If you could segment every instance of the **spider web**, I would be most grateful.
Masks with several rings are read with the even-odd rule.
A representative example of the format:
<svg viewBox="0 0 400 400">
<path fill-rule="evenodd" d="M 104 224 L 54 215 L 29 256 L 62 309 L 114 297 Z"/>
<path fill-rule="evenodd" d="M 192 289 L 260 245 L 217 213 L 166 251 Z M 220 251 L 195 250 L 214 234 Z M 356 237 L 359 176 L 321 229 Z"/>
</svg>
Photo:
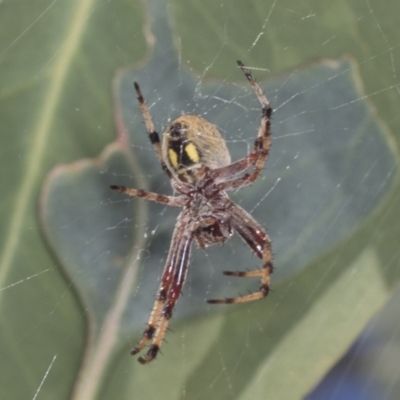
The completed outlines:
<svg viewBox="0 0 400 400">
<path fill-rule="evenodd" d="M 79 7 L 57 0 L 39 2 L 21 14 L 14 3 L 2 2 L 5 40 L 0 52 L 3 78 L 4 143 L 14 144 L 3 148 L 3 187 L 9 188 L 2 205 L 3 250 L 0 265 L 2 311 L 2 385 L 8 398 L 135 398 L 139 392 L 141 398 L 265 398 L 262 381 L 271 393 L 285 393 L 282 387 L 295 387 L 294 397 L 341 399 L 399 398 L 399 376 L 396 368 L 399 348 L 398 303 L 398 250 L 397 107 L 399 96 L 399 41 L 395 16 L 399 10 L 395 2 L 342 2 L 339 6 L 326 2 L 252 2 L 244 6 L 238 1 L 177 3 L 152 0 L 145 3 L 83 1 Z M 231 194 L 231 198 L 248 211 L 267 229 L 273 241 L 274 261 L 273 290 L 266 301 L 233 308 L 209 306 L 204 300 L 257 291 L 258 281 L 224 277 L 221 271 L 255 269 L 261 263 L 238 237 L 202 252 L 194 248 L 188 279 L 158 360 L 143 369 L 127 352 L 140 336 L 152 307 L 178 211 L 126 198 L 109 190 L 109 184 L 122 184 L 171 195 L 169 181 L 161 171 L 148 140 L 132 86 L 134 80 L 139 82 L 158 130 L 183 113 L 201 114 L 219 127 L 235 161 L 250 152 L 261 118 L 257 98 L 234 62 L 239 58 L 252 70 L 274 108 L 272 150 L 261 178 L 253 185 Z M 365 328 L 365 324 L 393 293 L 390 303 Z M 348 299 L 348 309 L 333 304 L 341 298 Z M 113 101 L 108 96 L 111 80 Z M 36 207 L 39 195 L 39 222 Z"/>
</svg>

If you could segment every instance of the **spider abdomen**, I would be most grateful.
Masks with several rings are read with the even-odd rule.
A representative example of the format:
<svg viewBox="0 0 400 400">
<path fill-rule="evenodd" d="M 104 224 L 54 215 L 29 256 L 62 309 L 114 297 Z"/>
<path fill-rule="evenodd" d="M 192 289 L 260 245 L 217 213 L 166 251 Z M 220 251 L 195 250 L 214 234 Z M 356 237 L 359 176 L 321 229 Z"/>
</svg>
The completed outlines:
<svg viewBox="0 0 400 400">
<path fill-rule="evenodd" d="M 200 224 L 195 231 L 195 238 L 200 248 L 204 248 L 216 244 L 221 244 L 228 240 L 233 234 L 233 230 L 231 225 L 228 220 L 223 221 L 221 220 L 213 219 L 211 216 L 198 223 Z"/>
<path fill-rule="evenodd" d="M 230 164 L 231 158 L 225 142 L 216 127 L 201 116 L 191 115 L 184 115 L 174 120 L 165 130 L 163 136 L 163 143 L 162 147 L 163 157 L 169 170 L 182 181 L 189 182 L 197 182 L 202 176 L 202 166 L 206 166 L 210 169 L 214 169 L 226 166 Z"/>
</svg>

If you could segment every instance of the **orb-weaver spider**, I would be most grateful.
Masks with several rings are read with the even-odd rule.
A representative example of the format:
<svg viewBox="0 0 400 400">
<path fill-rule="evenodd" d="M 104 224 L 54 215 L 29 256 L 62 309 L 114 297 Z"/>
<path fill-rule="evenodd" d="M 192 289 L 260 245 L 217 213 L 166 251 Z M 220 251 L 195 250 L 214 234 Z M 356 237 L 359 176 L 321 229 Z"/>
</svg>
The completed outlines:
<svg viewBox="0 0 400 400">
<path fill-rule="evenodd" d="M 247 68 L 238 60 L 239 66 L 251 85 L 261 104 L 261 122 L 252 152 L 244 158 L 232 163 L 226 144 L 215 126 L 200 116 L 192 115 L 184 115 L 174 120 L 164 131 L 162 144 L 152 122 L 151 117 L 138 84 L 134 84 L 149 137 L 162 168 L 170 180 L 176 196 L 169 196 L 121 186 L 111 186 L 111 188 L 130 195 L 170 206 L 183 208 L 177 220 L 156 300 L 146 328 L 138 345 L 132 350 L 131 354 L 138 354 L 151 340 L 151 345 L 146 355 L 138 359 L 143 365 L 156 357 L 165 335 L 175 304 L 181 293 L 187 273 L 190 258 L 192 242 L 195 240 L 200 248 L 223 243 L 236 231 L 263 262 L 262 268 L 251 271 L 224 271 L 225 275 L 240 277 L 258 277 L 262 280 L 259 291 L 244 296 L 207 301 L 212 304 L 227 304 L 247 302 L 267 296 L 270 286 L 270 276 L 273 270 L 270 239 L 264 229 L 244 210 L 229 199 L 225 191 L 243 187 L 252 183 L 258 178 L 266 160 L 270 147 L 270 119 L 272 112 L 269 102 Z M 237 176 L 253 166 L 252 172 Z"/>
</svg>

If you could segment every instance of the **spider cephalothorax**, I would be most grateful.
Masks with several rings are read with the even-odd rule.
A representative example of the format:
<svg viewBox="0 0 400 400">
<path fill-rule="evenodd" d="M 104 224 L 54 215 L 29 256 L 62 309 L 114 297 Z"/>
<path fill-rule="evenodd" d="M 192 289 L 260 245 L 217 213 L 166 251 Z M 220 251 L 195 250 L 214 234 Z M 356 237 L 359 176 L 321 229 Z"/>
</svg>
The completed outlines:
<svg viewBox="0 0 400 400">
<path fill-rule="evenodd" d="M 186 199 L 182 213 L 188 216 L 189 220 L 194 222 L 193 234 L 200 248 L 204 248 L 210 245 L 223 243 L 231 237 L 233 233 L 230 217 L 232 203 L 224 191 L 219 189 L 218 185 L 210 175 L 210 169 L 203 165 L 196 171 L 198 176 L 196 180 L 188 184 L 178 184 L 176 190 L 186 196 Z"/>
<path fill-rule="evenodd" d="M 225 304 L 247 302 L 265 297 L 269 293 L 270 276 L 273 271 L 270 239 L 260 224 L 254 220 L 252 216 L 228 198 L 226 191 L 243 187 L 255 181 L 260 174 L 268 154 L 270 146 L 270 118 L 272 110 L 267 99 L 247 68 L 238 60 L 239 65 L 253 88 L 262 106 L 261 124 L 254 145 L 253 151 L 244 158 L 232 163 L 226 144 L 215 126 L 200 116 L 192 115 L 183 115 L 172 122 L 164 131 L 162 145 L 158 134 L 155 130 L 147 107 L 138 84 L 135 81 L 135 88 L 148 133 L 162 168 L 169 178 L 176 195 L 170 196 L 119 186 L 110 186 L 116 190 L 131 195 L 171 206 L 183 208 L 177 220 L 155 304 L 146 328 L 138 345 L 132 350 L 132 354 L 137 354 L 151 341 L 152 343 L 146 355 L 138 359 L 143 365 L 156 357 L 165 335 L 169 320 L 186 278 L 193 240 L 202 248 L 215 244 L 224 243 L 236 231 L 264 263 L 260 269 L 249 271 L 224 271 L 225 275 L 241 277 L 258 277 L 262 281 L 258 292 L 238 297 L 207 301 L 212 304 Z M 253 166 L 252 172 L 239 175 Z"/>
</svg>

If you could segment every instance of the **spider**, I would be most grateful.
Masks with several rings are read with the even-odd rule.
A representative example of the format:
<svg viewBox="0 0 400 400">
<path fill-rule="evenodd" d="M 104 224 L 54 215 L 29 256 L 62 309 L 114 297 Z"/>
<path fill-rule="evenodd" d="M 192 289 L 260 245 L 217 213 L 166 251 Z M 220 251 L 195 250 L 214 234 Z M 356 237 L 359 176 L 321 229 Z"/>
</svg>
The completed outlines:
<svg viewBox="0 0 400 400">
<path fill-rule="evenodd" d="M 226 191 L 243 187 L 252 183 L 258 178 L 262 170 L 270 149 L 270 120 L 272 109 L 261 88 L 241 61 L 237 62 L 253 89 L 261 104 L 261 122 L 252 152 L 238 161 L 231 163 L 230 155 L 225 142 L 215 126 L 200 116 L 194 115 L 184 115 L 174 120 L 164 131 L 162 143 L 155 129 L 148 109 L 138 83 L 134 81 L 134 85 L 149 137 L 162 168 L 170 180 L 172 187 L 177 195 L 169 196 L 143 190 L 114 185 L 110 188 L 126 194 L 170 206 L 182 208 L 175 226 L 169 251 L 154 305 L 146 328 L 139 343 L 130 353 L 136 355 L 151 341 L 151 344 L 145 356 L 139 357 L 138 361 L 144 365 L 156 357 L 162 343 L 176 303 L 182 291 L 187 273 L 193 240 L 203 249 L 211 245 L 225 243 L 235 230 L 262 261 L 263 265 L 260 269 L 248 271 L 223 271 L 225 275 L 237 277 L 257 277 L 262 281 L 259 291 L 244 296 L 206 301 L 212 304 L 224 304 L 241 303 L 256 300 L 267 296 L 270 288 L 270 276 L 273 270 L 270 239 L 259 223 L 255 221 L 251 215 L 228 198 Z M 244 173 L 249 167 L 254 167 L 251 173 Z"/>
</svg>

